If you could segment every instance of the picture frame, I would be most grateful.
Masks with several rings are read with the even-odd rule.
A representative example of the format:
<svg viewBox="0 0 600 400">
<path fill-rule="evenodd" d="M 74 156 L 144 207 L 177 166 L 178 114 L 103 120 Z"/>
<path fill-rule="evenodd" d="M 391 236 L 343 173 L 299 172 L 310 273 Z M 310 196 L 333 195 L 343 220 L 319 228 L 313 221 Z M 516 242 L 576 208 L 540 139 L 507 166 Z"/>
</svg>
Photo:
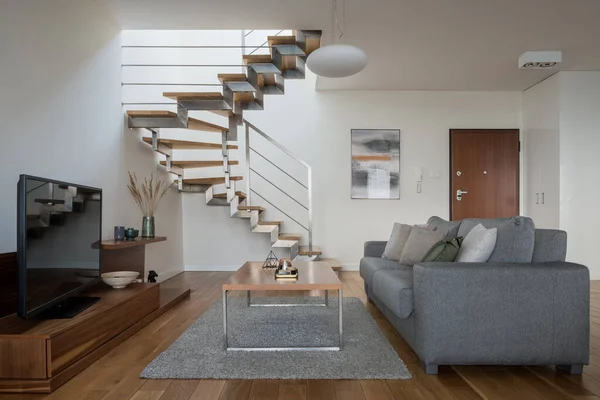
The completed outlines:
<svg viewBox="0 0 600 400">
<path fill-rule="evenodd" d="M 384 199 L 395 200 L 400 199 L 400 137 L 401 131 L 397 129 L 351 129 L 351 199 Z"/>
</svg>

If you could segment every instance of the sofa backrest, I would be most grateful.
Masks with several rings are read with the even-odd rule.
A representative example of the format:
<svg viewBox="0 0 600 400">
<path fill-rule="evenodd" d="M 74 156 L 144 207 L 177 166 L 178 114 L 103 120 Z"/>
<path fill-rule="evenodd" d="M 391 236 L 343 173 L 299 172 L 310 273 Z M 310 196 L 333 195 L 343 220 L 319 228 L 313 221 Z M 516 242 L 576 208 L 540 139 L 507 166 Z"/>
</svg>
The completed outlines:
<svg viewBox="0 0 600 400">
<path fill-rule="evenodd" d="M 565 261 L 567 245 L 567 236 L 566 231 L 545 229 L 536 229 L 531 218 L 519 216 L 510 218 L 482 219 L 471 218 L 458 221 L 447 221 L 439 217 L 434 216 L 428 220 L 428 224 L 449 231 L 448 237 L 465 236 L 475 226 L 480 223 L 487 228 L 498 228 L 498 233 L 496 247 L 488 262 L 542 262 Z"/>
<path fill-rule="evenodd" d="M 567 249 L 567 233 L 561 230 L 545 229 L 535 229 L 535 242 L 532 262 L 544 262 L 565 261 Z"/>
</svg>

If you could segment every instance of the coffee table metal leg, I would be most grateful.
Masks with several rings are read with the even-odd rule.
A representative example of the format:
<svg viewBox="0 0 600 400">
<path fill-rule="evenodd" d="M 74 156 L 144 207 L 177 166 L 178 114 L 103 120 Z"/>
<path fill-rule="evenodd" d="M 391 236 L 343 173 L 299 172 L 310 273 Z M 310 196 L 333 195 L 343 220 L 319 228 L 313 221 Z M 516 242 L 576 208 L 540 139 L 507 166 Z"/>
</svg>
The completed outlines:
<svg viewBox="0 0 600 400">
<path fill-rule="evenodd" d="M 338 289 L 338 303 L 339 323 L 339 349 L 342 350 L 343 336 L 343 319 L 342 314 L 343 316 L 342 309 L 343 298 L 342 293 L 342 289 Z"/>
<path fill-rule="evenodd" d="M 329 304 L 329 299 L 328 290 L 325 290 L 325 306 L 328 306 Z"/>
<path fill-rule="evenodd" d="M 247 292 L 247 306 L 250 307 L 251 305 L 251 293 L 249 289 Z"/>
<path fill-rule="evenodd" d="M 224 348 L 227 352 L 228 347 L 227 328 L 227 292 L 228 291 L 224 290 L 222 291 L 222 295 L 223 301 L 222 299 L 223 305 L 223 316 L 224 336 Z"/>
</svg>

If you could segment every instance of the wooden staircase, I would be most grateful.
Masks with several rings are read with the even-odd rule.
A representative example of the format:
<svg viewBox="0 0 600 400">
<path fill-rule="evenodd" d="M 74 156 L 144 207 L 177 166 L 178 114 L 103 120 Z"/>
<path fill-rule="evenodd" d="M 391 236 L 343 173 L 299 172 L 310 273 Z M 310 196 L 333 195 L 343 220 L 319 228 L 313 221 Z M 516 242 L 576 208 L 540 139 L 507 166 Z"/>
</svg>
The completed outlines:
<svg viewBox="0 0 600 400">
<path fill-rule="evenodd" d="M 223 87 L 222 92 L 165 92 L 162 96 L 177 101 L 177 112 L 150 110 L 127 111 L 129 128 L 146 128 L 152 135 L 142 139 L 151 146 L 153 151 L 163 154 L 166 160 L 160 162 L 168 172 L 177 175 L 176 181 L 180 192 L 206 192 L 206 205 L 229 206 L 231 217 L 249 219 L 252 233 L 269 234 L 273 248 L 288 248 L 292 259 L 302 256 L 317 260 L 323 252 L 311 243 L 307 246 L 299 245 L 303 235 L 282 232 L 283 221 L 269 221 L 262 219 L 266 208 L 247 204 L 248 195 L 235 187 L 245 178 L 231 174 L 231 166 L 238 165 L 238 161 L 231 159 L 229 150 L 237 150 L 237 129 L 242 123 L 244 110 L 263 110 L 265 95 L 284 95 L 286 79 L 303 79 L 305 75 L 305 62 L 308 55 L 320 47 L 321 31 L 294 31 L 294 36 L 269 36 L 267 40 L 270 48 L 269 54 L 243 55 L 247 73 L 224 73 L 217 76 Z M 160 129 L 185 129 L 220 134 L 221 143 L 210 143 L 198 141 L 166 139 L 160 137 Z M 189 112 L 199 110 L 211 112 L 228 119 L 227 127 L 189 117 Z M 219 176 L 188 178 L 186 171 L 222 166 L 223 170 Z M 173 150 L 201 150 L 199 159 L 173 159 Z M 213 153 L 210 159 L 202 159 L 208 152 L 222 152 L 217 158 Z M 341 268 L 335 259 L 326 260 L 335 269 Z"/>
</svg>

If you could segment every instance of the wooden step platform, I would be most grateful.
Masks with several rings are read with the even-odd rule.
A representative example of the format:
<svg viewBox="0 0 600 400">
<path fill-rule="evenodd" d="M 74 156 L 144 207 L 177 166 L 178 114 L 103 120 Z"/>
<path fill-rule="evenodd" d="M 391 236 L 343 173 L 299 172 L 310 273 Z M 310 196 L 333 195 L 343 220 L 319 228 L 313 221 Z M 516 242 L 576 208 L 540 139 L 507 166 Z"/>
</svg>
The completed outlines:
<svg viewBox="0 0 600 400">
<path fill-rule="evenodd" d="M 146 118 L 151 119 L 156 118 L 165 119 L 172 119 L 175 123 L 179 121 L 177 114 L 170 111 L 148 110 L 127 110 L 127 116 L 131 118 Z M 188 118 L 188 123 L 187 128 L 182 126 L 181 129 L 186 129 L 219 133 L 227 132 L 228 128 L 194 118 Z"/>
<path fill-rule="evenodd" d="M 178 101 L 208 100 L 223 100 L 223 95 L 219 92 L 164 92 L 163 96 L 170 99 Z"/>
<path fill-rule="evenodd" d="M 158 139 L 159 144 L 162 144 L 174 150 L 204 150 L 217 149 L 221 150 L 222 145 L 217 143 L 211 143 L 190 141 L 171 139 L 164 139 L 160 138 L 162 139 Z M 142 140 L 148 144 L 152 144 L 152 138 L 147 137 L 143 137 Z M 238 149 L 238 145 L 227 145 L 227 149 L 233 150 Z"/>
<path fill-rule="evenodd" d="M 183 179 L 183 184 L 198 185 L 210 185 L 225 184 L 225 177 L 212 177 L 210 178 L 197 178 Z M 243 176 L 231 176 L 230 179 L 232 181 L 238 181 L 243 179 Z"/>
<path fill-rule="evenodd" d="M 322 252 L 320 248 L 316 246 L 312 246 L 312 250 L 308 250 L 308 246 L 301 246 L 300 245 L 298 254 L 300 255 L 307 256 L 318 256 L 322 254 Z"/>
<path fill-rule="evenodd" d="M 223 166 L 223 161 L 171 161 L 171 165 L 184 169 L 200 168 L 213 167 L 219 167 Z M 229 161 L 228 164 L 231 165 L 237 165 L 240 163 L 237 161 Z M 162 160 L 164 161 L 160 161 L 160 165 L 166 166 L 166 161 Z"/>
<path fill-rule="evenodd" d="M 267 210 L 263 207 L 259 206 L 239 206 L 236 208 L 240 211 L 256 211 L 263 212 Z"/>
<path fill-rule="evenodd" d="M 247 81 L 247 77 L 246 74 L 240 73 L 236 74 L 234 73 L 232 74 L 218 74 L 218 78 L 221 83 L 232 82 L 243 82 Z"/>
<path fill-rule="evenodd" d="M 240 201 L 247 198 L 247 196 L 244 192 L 240 191 L 236 191 L 236 193 L 235 193 L 240 199 Z M 218 194 L 214 194 L 213 197 L 222 199 L 227 198 L 227 194 L 225 193 L 220 193 Z"/>
<path fill-rule="evenodd" d="M 246 65 L 251 64 L 265 64 L 272 63 L 272 60 L 271 55 L 265 54 L 266 55 L 258 54 L 254 54 L 252 55 L 244 55 L 243 57 L 243 61 Z"/>
<path fill-rule="evenodd" d="M 259 222 L 258 220 L 258 225 L 277 225 L 279 226 L 283 224 L 283 221 L 266 221 L 260 220 Z"/>
<path fill-rule="evenodd" d="M 302 234 L 285 233 L 281 233 L 280 235 L 279 233 L 278 239 L 281 240 L 298 241 L 302 239 Z"/>
</svg>

